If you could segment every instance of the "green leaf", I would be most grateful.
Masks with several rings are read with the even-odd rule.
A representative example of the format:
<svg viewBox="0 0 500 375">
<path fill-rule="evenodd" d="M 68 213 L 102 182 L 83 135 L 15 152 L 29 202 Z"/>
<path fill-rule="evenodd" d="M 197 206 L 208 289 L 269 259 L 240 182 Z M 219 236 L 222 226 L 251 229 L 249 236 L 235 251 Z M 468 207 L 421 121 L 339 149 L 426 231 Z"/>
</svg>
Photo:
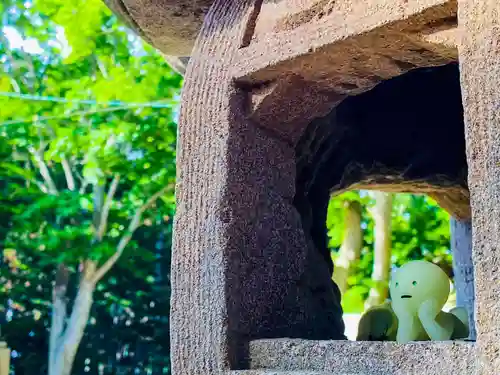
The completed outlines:
<svg viewBox="0 0 500 375">
<path fill-rule="evenodd" d="M 13 177 L 21 177 L 27 180 L 34 180 L 35 176 L 33 172 L 30 170 L 25 169 L 14 163 L 4 161 L 6 162 L 0 162 L 0 173 L 6 176 Z"/>
</svg>

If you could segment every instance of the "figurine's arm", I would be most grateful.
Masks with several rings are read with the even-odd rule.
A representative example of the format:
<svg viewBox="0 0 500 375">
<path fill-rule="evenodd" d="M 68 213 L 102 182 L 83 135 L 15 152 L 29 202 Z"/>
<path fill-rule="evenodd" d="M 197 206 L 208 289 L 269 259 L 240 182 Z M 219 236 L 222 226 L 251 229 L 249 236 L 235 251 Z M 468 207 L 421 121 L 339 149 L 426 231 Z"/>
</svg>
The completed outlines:
<svg viewBox="0 0 500 375">
<path fill-rule="evenodd" d="M 442 313 L 441 312 L 441 307 L 435 299 L 430 299 L 423 302 L 420 307 L 418 313 L 419 318 L 421 323 L 427 334 L 432 341 L 441 341 L 448 340 L 451 338 L 453 331 L 453 321 L 447 322 L 449 321 L 443 322 L 445 324 L 440 324 L 437 320 L 438 314 Z"/>
<path fill-rule="evenodd" d="M 397 343 L 402 343 L 402 344 L 417 340 L 420 334 L 418 322 L 416 317 L 409 314 L 398 315 L 398 328 L 396 338 Z"/>
<path fill-rule="evenodd" d="M 398 325 L 396 337 L 396 341 L 399 343 L 407 343 L 411 341 L 415 341 L 419 338 L 420 334 L 421 327 L 416 316 L 407 310 L 399 304 L 392 303 L 392 308 L 396 316 L 398 321 Z"/>
</svg>

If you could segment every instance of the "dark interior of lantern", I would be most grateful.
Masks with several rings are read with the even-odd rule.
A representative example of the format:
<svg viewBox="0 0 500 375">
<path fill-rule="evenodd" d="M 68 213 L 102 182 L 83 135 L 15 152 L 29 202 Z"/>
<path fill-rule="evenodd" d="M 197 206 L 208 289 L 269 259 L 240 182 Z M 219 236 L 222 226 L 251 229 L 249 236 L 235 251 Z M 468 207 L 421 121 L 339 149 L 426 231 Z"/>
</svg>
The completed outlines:
<svg viewBox="0 0 500 375">
<path fill-rule="evenodd" d="M 470 213 L 467 185 L 467 170 L 463 115 L 458 64 L 454 63 L 443 66 L 428 68 L 420 68 L 381 83 L 371 90 L 360 95 L 347 98 L 325 117 L 316 119 L 309 124 L 296 149 L 297 170 L 296 193 L 294 203 L 301 216 L 303 228 L 313 250 L 320 253 L 331 273 L 334 267 L 327 244 L 326 223 L 327 207 L 332 193 L 353 189 L 365 188 L 429 194 L 454 216 L 466 218 Z M 331 333 L 321 338 L 338 338 Z M 332 292 L 338 295 L 335 285 Z"/>
</svg>

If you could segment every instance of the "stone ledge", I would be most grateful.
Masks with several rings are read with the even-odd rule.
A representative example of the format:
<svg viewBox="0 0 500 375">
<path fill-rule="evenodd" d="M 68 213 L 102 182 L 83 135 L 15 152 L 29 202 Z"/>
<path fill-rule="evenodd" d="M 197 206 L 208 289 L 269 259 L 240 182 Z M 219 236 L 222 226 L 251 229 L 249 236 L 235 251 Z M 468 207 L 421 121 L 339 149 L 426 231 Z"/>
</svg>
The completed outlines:
<svg viewBox="0 0 500 375">
<path fill-rule="evenodd" d="M 407 375 L 411 374 L 428 375 L 441 375 L 445 374 L 464 375 L 473 374 L 475 369 L 475 343 L 459 341 L 451 342 L 416 342 L 404 345 L 388 342 L 319 341 L 314 341 L 295 339 L 254 340 L 249 345 L 250 369 L 271 369 L 275 371 L 318 371 L 318 374 L 332 372 L 338 375 L 362 374 L 367 375 Z"/>
<path fill-rule="evenodd" d="M 368 14 L 363 6 L 356 11 L 350 11 L 343 14 L 332 14 L 321 21 L 303 25 L 290 31 L 269 33 L 265 38 L 254 40 L 248 47 L 240 49 L 237 62 L 233 68 L 233 76 L 240 82 L 251 84 L 266 82 L 276 79 L 284 72 L 300 73 L 307 81 L 327 81 L 330 77 L 334 88 L 341 75 L 345 78 L 376 74 L 386 79 L 417 66 L 433 66 L 446 63 L 457 58 L 456 46 L 439 36 L 430 36 L 456 27 L 456 19 L 457 5 L 456 1 L 440 0 L 414 1 L 399 0 L 389 5 L 375 7 Z M 351 61 L 353 54 L 358 56 L 358 62 Z M 432 47 L 436 42 L 439 46 Z"/>
<path fill-rule="evenodd" d="M 230 371 L 227 375 L 335 375 L 338 373 L 328 372 L 305 371 L 284 371 L 262 370 L 239 370 L 237 371 Z"/>
</svg>

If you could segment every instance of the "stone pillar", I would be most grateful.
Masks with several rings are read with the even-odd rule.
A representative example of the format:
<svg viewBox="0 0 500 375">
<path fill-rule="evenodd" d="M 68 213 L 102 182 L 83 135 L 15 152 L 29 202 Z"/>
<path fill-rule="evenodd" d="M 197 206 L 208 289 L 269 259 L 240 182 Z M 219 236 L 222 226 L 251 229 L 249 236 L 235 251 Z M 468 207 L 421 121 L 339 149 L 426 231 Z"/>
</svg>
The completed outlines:
<svg viewBox="0 0 500 375">
<path fill-rule="evenodd" d="M 249 25 L 255 15 L 255 4 L 252 0 L 238 1 L 218 0 L 213 5 L 205 21 L 186 74 L 178 137 L 176 198 L 177 202 L 172 255 L 171 352 L 173 375 L 197 375 L 220 374 L 228 370 L 248 368 L 246 347 L 251 339 L 289 337 L 315 339 L 329 339 L 344 338 L 340 304 L 334 290 L 327 264 L 313 246 L 309 246 L 300 215 L 293 203 L 296 192 L 296 165 L 294 145 L 271 130 L 263 127 L 248 117 L 249 93 L 235 84 L 231 72 Z"/>
<path fill-rule="evenodd" d="M 472 238 L 476 297 L 476 314 L 478 369 L 477 374 L 488 375 L 497 373 L 500 366 L 500 2 L 496 0 L 458 0 L 458 35 L 462 36 L 459 45 L 459 57 L 464 113 L 468 169 L 468 183 L 471 195 L 472 220 L 473 230 Z"/>
<path fill-rule="evenodd" d="M 7 343 L 3 341 L 0 341 L 0 375 L 9 375 L 10 357 L 10 350 L 7 346 Z"/>
<path fill-rule="evenodd" d="M 457 306 L 465 307 L 469 315 L 469 322 L 470 330 L 469 339 L 476 340 L 476 333 L 474 315 L 475 304 L 474 283 L 474 273 L 472 255 L 472 224 L 470 220 L 464 221 L 460 221 L 452 218 L 450 219 L 451 241 L 451 247 L 453 255 L 453 265 L 454 281 L 456 292 Z"/>
</svg>

